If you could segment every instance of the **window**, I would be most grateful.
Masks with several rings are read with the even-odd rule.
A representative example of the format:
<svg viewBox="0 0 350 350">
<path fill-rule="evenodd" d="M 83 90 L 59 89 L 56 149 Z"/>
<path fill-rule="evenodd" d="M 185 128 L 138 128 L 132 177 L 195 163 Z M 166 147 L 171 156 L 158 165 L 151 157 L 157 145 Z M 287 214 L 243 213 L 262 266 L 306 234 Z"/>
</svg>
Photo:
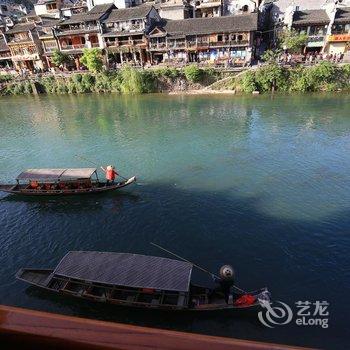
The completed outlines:
<svg viewBox="0 0 350 350">
<path fill-rule="evenodd" d="M 242 8 L 243 13 L 244 12 L 248 12 L 249 8 L 248 5 L 244 5 Z"/>
<path fill-rule="evenodd" d="M 46 7 L 48 11 L 55 10 L 57 9 L 57 7 L 56 3 L 51 3 L 53 4 L 47 4 Z"/>
<path fill-rule="evenodd" d="M 323 26 L 313 26 L 309 27 L 309 35 L 312 36 L 321 36 L 325 35 L 325 27 Z"/>
</svg>

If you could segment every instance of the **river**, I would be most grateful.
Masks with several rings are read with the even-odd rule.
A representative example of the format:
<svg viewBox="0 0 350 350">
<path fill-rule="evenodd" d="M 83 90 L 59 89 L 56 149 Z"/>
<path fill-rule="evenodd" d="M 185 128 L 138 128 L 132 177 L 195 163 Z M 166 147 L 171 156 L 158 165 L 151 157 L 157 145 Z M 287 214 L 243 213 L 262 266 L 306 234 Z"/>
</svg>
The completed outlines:
<svg viewBox="0 0 350 350">
<path fill-rule="evenodd" d="M 37 167 L 87 167 L 91 165 L 73 156 L 79 153 L 101 165 L 114 164 L 123 176 L 137 175 L 138 183 L 119 192 L 79 197 L 29 199 L 0 194 L 0 302 L 5 304 L 87 317 L 230 337 L 344 350 L 349 342 L 346 334 L 350 312 L 348 297 L 350 289 L 350 115 L 350 95 L 248 96 L 175 96 L 159 95 L 121 96 L 107 95 L 4 97 L 0 99 L 0 178 L 2 182 L 12 181 L 22 169 Z M 53 267 L 68 250 L 121 251 L 163 256 L 168 256 L 150 245 L 152 241 L 162 245 L 214 272 L 225 262 L 235 267 L 237 284 L 248 291 L 268 285 L 274 299 L 288 304 L 294 312 L 294 319 L 288 324 L 269 328 L 262 325 L 256 315 L 238 317 L 230 314 L 167 314 L 126 309 L 52 295 L 15 280 L 15 273 L 21 267 Z M 301 326 L 295 323 L 298 301 L 325 301 L 329 303 L 328 312 L 329 327 Z M 206 275 L 195 272 L 196 281 L 210 283 Z"/>
</svg>

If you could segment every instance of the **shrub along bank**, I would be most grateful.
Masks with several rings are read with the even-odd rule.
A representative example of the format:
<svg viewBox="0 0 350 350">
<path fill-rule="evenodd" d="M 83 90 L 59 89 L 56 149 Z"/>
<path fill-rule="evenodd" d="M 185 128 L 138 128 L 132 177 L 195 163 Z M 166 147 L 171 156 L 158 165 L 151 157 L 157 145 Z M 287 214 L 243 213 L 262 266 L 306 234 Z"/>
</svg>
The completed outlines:
<svg viewBox="0 0 350 350">
<path fill-rule="evenodd" d="M 255 70 L 250 70 L 233 79 L 230 87 L 239 91 L 250 93 L 254 91 L 258 91 L 262 93 L 274 91 L 289 92 L 312 92 L 329 91 L 350 90 L 350 64 L 339 66 L 329 62 L 323 62 L 319 64 L 311 67 L 298 66 L 293 68 L 283 67 L 275 63 L 270 63 Z"/>
<path fill-rule="evenodd" d="M 216 80 L 220 77 L 221 74 L 212 69 L 202 69 L 193 64 L 182 69 L 170 68 L 165 68 L 142 70 L 138 70 L 127 66 L 117 71 L 111 72 L 87 73 L 82 74 L 78 73 L 66 77 L 58 76 L 51 76 L 39 78 L 35 82 L 35 87 L 38 93 L 57 94 L 68 94 L 97 92 L 101 93 L 110 92 L 116 92 L 125 94 L 134 93 L 146 93 L 166 91 L 180 89 L 185 90 L 189 87 L 200 88 Z M 29 81 L 13 82 L 9 81 L 5 89 L 1 90 L 3 95 L 13 95 L 33 93 L 33 83 Z"/>
</svg>

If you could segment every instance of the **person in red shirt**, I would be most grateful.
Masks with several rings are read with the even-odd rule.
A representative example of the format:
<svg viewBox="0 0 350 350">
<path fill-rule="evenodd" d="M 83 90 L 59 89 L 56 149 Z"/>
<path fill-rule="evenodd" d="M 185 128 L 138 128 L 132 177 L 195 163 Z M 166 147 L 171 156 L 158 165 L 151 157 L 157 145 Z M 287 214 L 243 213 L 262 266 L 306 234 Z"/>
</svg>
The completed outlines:
<svg viewBox="0 0 350 350">
<path fill-rule="evenodd" d="M 108 165 L 106 169 L 102 167 L 100 168 L 105 172 L 106 180 L 106 184 L 107 186 L 114 183 L 115 178 L 119 175 L 115 169 L 115 167 L 111 165 Z"/>
</svg>

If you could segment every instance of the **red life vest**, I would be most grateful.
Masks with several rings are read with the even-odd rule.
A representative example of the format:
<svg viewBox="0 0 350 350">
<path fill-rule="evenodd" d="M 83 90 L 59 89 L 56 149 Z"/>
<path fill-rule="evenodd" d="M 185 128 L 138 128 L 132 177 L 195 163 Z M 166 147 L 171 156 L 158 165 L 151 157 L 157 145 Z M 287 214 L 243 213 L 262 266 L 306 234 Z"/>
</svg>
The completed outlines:
<svg viewBox="0 0 350 350">
<path fill-rule="evenodd" d="M 115 173 L 114 169 L 110 169 L 112 170 L 106 170 L 106 179 L 109 180 L 113 180 L 115 179 L 116 171 Z"/>
<path fill-rule="evenodd" d="M 256 300 L 257 299 L 253 296 L 249 294 L 245 294 L 247 295 L 243 295 L 236 300 L 235 300 L 234 304 L 235 306 L 239 306 L 252 305 Z"/>
</svg>

